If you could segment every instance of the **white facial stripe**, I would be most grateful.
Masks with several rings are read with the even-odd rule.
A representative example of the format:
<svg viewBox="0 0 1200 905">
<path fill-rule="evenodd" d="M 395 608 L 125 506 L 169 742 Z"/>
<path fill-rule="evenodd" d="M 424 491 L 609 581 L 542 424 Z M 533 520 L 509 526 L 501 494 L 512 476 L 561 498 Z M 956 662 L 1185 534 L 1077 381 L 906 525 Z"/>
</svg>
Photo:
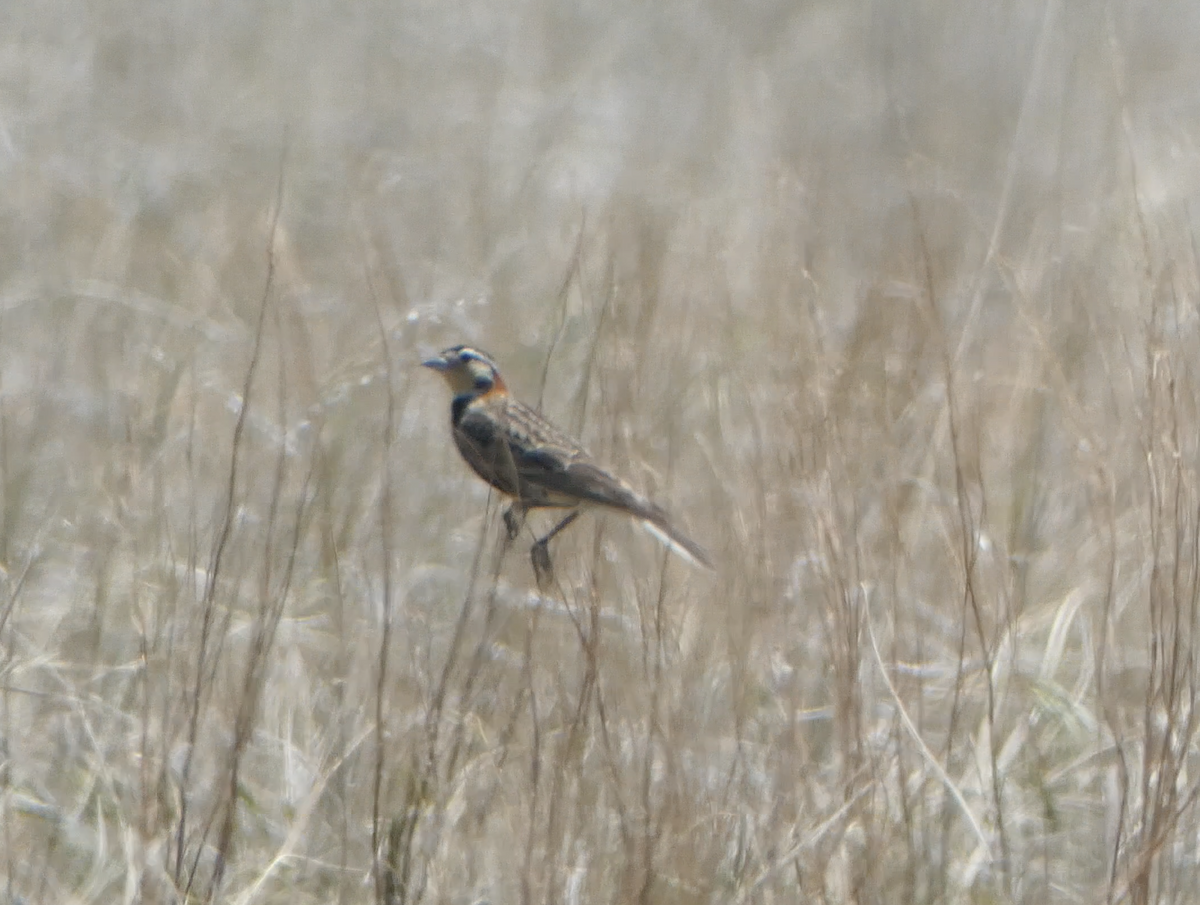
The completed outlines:
<svg viewBox="0 0 1200 905">
<path fill-rule="evenodd" d="M 489 385 L 494 382 L 494 370 L 491 364 L 485 360 L 475 357 L 465 358 L 465 365 L 472 378 L 476 385 Z"/>
</svg>

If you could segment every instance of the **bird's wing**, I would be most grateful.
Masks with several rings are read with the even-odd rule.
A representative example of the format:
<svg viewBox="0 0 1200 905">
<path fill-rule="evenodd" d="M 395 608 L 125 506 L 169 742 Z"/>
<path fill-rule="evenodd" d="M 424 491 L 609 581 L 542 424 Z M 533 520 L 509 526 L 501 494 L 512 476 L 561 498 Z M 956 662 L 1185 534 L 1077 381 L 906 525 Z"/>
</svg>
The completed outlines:
<svg viewBox="0 0 1200 905">
<path fill-rule="evenodd" d="M 521 498 L 535 505 L 568 506 L 576 504 L 587 497 L 574 491 L 565 477 L 577 462 L 588 459 L 586 451 L 573 439 L 531 408 L 511 398 L 506 401 L 502 419 L 504 436 L 521 486 Z"/>
<path fill-rule="evenodd" d="M 587 454 L 568 437 L 525 406 L 506 398 L 465 407 L 455 424 L 455 439 L 462 456 L 477 473 L 494 486 L 528 506 L 574 506 L 581 500 L 581 496 L 561 487 L 561 473 L 576 459 Z"/>
<path fill-rule="evenodd" d="M 652 501 L 639 495 L 623 482 L 588 461 L 573 461 L 565 464 L 552 460 L 546 462 L 547 467 L 539 473 L 537 479 L 541 486 L 552 492 L 562 493 L 600 505 L 619 509 L 643 521 L 661 540 L 678 553 L 708 568 L 713 568 L 713 562 L 705 549 L 690 538 L 677 526 L 664 509 Z"/>
<path fill-rule="evenodd" d="M 638 515 L 649 504 L 623 482 L 589 461 L 579 458 L 565 459 L 555 450 L 535 449 L 526 454 L 519 466 L 523 475 L 551 492 L 569 495 L 584 501 L 628 510 Z"/>
<path fill-rule="evenodd" d="M 636 515 L 653 520 L 662 517 L 661 510 L 637 494 L 625 483 L 595 464 L 588 453 L 572 438 L 531 408 L 511 398 L 506 401 L 503 417 L 504 430 L 513 462 L 523 485 L 529 485 L 526 495 L 535 496 L 540 491 L 549 497 L 561 500 L 566 498 L 624 509 Z"/>
<path fill-rule="evenodd" d="M 687 537 L 660 506 L 637 493 L 623 481 L 596 465 L 582 447 L 531 409 L 510 400 L 505 421 L 511 459 L 520 481 L 522 499 L 538 504 L 567 505 L 583 502 L 619 509 L 641 520 L 670 547 L 708 568 L 712 568 L 712 561 L 704 548 Z"/>
</svg>

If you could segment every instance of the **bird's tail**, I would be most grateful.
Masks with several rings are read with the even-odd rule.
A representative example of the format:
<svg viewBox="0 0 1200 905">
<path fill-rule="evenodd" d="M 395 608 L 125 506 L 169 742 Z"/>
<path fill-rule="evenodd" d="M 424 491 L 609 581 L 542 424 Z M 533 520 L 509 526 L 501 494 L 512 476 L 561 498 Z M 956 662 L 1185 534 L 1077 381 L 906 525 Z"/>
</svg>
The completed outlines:
<svg viewBox="0 0 1200 905">
<path fill-rule="evenodd" d="M 710 569 L 714 568 L 713 562 L 705 549 L 687 536 L 675 526 L 667 513 L 655 503 L 633 491 L 629 486 L 590 463 L 578 462 L 569 466 L 570 492 L 593 503 L 623 511 L 641 520 L 645 527 L 673 552 L 690 561 Z M 546 476 L 542 476 L 542 484 L 546 483 Z"/>
<path fill-rule="evenodd" d="M 690 538 L 675 526 L 665 511 L 655 504 L 645 499 L 639 499 L 637 507 L 630 507 L 631 511 L 641 519 L 643 525 L 672 552 L 693 563 L 709 569 L 715 568 L 713 562 L 706 549 Z"/>
</svg>

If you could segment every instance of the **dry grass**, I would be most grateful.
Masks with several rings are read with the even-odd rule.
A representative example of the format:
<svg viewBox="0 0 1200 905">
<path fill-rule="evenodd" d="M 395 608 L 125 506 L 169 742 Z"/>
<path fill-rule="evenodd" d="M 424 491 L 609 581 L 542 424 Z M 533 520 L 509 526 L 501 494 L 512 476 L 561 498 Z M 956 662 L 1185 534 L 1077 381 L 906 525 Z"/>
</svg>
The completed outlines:
<svg viewBox="0 0 1200 905">
<path fill-rule="evenodd" d="M 1197 703 L 1200 690 L 1200 272 L 1192 198 L 1200 173 L 1198 17 L 1188 3 L 1090 13 L 1054 4 L 657 4 L 256 4 L 30 2 L 0 12 L 0 781 L 0 903 L 401 903 L 1188 902 L 1197 887 Z M 539 596 L 522 541 L 503 542 L 496 502 L 451 453 L 444 386 L 415 366 L 421 353 L 463 340 L 491 350 L 513 386 L 676 512 L 721 564 L 713 575 L 689 568 L 621 519 L 588 517 L 556 542 L 557 586 Z"/>
</svg>

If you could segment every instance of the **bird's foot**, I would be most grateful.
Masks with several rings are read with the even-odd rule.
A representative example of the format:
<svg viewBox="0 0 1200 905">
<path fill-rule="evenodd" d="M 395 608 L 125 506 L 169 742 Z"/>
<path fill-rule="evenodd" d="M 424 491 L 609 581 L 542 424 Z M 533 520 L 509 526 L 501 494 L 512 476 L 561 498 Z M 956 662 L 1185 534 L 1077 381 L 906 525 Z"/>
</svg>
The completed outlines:
<svg viewBox="0 0 1200 905">
<path fill-rule="evenodd" d="M 506 528 L 509 540 L 515 540 L 519 535 L 525 520 L 526 511 L 516 505 L 511 505 L 503 512 L 503 518 Z"/>
<path fill-rule="evenodd" d="M 532 565 L 539 588 L 546 586 L 552 581 L 554 576 L 552 564 L 548 549 L 547 539 L 543 539 L 532 545 L 530 553 Z"/>
</svg>

